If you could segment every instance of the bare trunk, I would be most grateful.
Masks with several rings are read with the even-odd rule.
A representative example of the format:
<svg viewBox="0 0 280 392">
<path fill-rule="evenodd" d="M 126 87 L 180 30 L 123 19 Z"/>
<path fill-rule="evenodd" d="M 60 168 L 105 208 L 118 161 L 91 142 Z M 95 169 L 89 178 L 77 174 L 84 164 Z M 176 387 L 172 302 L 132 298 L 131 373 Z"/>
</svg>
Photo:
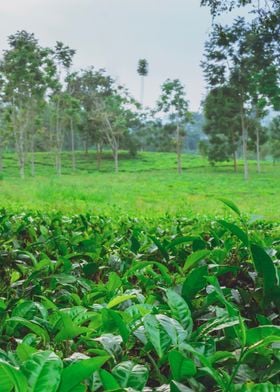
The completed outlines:
<svg viewBox="0 0 280 392">
<path fill-rule="evenodd" d="M 237 155 L 236 150 L 233 154 L 234 166 L 234 171 L 236 174 L 237 170 Z"/>
<path fill-rule="evenodd" d="M 73 124 L 73 120 L 71 117 L 70 121 L 71 133 L 71 144 L 72 160 L 72 169 L 75 173 L 76 169 L 76 164 L 75 147 L 75 137 Z"/>
<path fill-rule="evenodd" d="M 97 153 L 96 158 L 97 168 L 98 172 L 101 168 L 102 156 L 102 145 L 99 143 L 97 143 Z"/>
<path fill-rule="evenodd" d="M 18 161 L 20 178 L 23 179 L 25 178 L 25 138 L 26 134 L 25 130 L 27 125 L 25 114 L 26 116 L 26 112 L 23 109 L 23 105 L 20 105 L 17 111 L 16 112 L 16 108 L 14 104 L 14 100 L 13 98 L 12 114 L 13 134 L 14 132 L 15 145 L 18 158 Z"/>
<path fill-rule="evenodd" d="M 115 173 L 118 173 L 119 169 L 118 154 L 118 149 L 116 148 L 114 149 L 113 150 L 114 161 Z"/>
<path fill-rule="evenodd" d="M 88 155 L 88 143 L 89 145 L 88 140 L 88 133 L 86 133 L 86 138 L 84 144 L 84 146 L 85 154 Z"/>
<path fill-rule="evenodd" d="M 1 149 L 0 152 L 0 175 L 3 171 L 3 153 Z"/>
<path fill-rule="evenodd" d="M 181 152 L 181 148 L 180 131 L 179 124 L 177 124 L 176 133 L 176 144 L 177 162 L 177 168 L 178 174 L 180 174 L 182 173 L 182 169 Z"/>
<path fill-rule="evenodd" d="M 257 125 L 256 136 L 256 147 L 257 163 L 257 172 L 259 173 L 261 172 L 260 157 L 260 139 L 259 128 Z"/>
<path fill-rule="evenodd" d="M 34 141 L 32 136 L 31 139 L 31 174 L 33 178 L 35 175 L 35 163 L 34 148 Z"/>
<path fill-rule="evenodd" d="M 61 132 L 59 120 L 59 100 L 58 100 L 56 108 L 56 171 L 57 175 L 61 176 Z"/>
<path fill-rule="evenodd" d="M 24 159 L 20 158 L 19 161 L 19 168 L 20 178 L 23 179 L 25 178 L 25 164 Z"/>
<path fill-rule="evenodd" d="M 244 112 L 243 105 L 242 103 L 241 112 L 241 118 L 242 136 L 242 143 L 243 151 L 244 169 L 244 179 L 247 180 L 248 180 L 248 168 L 247 151 L 248 133 L 245 123 Z"/>
<path fill-rule="evenodd" d="M 56 158 L 56 171 L 58 176 L 61 176 L 61 155 L 60 151 L 57 151 Z"/>
<path fill-rule="evenodd" d="M 141 76 L 141 86 L 140 97 L 140 101 L 142 108 L 144 104 L 144 76 Z"/>
<path fill-rule="evenodd" d="M 118 173 L 119 169 L 118 157 L 119 141 L 118 137 L 115 135 L 109 119 L 107 114 L 105 111 L 104 116 L 104 123 L 105 123 L 107 127 L 107 131 L 106 135 L 108 142 L 111 146 L 113 154 L 114 160 L 115 172 Z"/>
<path fill-rule="evenodd" d="M 24 141 L 24 131 L 22 127 L 21 128 L 19 131 L 19 140 L 18 144 L 19 166 L 20 178 L 23 179 L 25 178 L 25 160 Z"/>
</svg>

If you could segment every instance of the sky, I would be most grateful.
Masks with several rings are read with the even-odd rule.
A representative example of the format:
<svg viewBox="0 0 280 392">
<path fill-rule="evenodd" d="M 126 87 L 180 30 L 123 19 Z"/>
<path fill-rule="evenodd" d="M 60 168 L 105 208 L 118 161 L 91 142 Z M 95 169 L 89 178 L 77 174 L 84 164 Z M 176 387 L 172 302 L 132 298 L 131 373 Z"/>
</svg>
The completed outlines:
<svg viewBox="0 0 280 392">
<path fill-rule="evenodd" d="M 136 99 L 140 99 L 140 80 L 137 74 L 137 63 L 140 58 L 146 58 L 149 63 L 149 74 L 145 80 L 145 87 L 144 104 L 148 106 L 154 105 L 160 93 L 160 86 L 168 78 L 178 78 L 184 83 L 191 110 L 199 110 L 200 103 L 205 93 L 205 85 L 200 64 L 203 57 L 204 44 L 211 27 L 211 17 L 208 9 L 199 7 L 200 0 L 0 0 L 0 51 L 7 48 L 7 36 L 23 29 L 35 34 L 41 45 L 54 46 L 56 41 L 61 41 L 78 51 L 74 57 L 73 70 L 93 66 L 97 68 L 104 68 L 121 83 L 126 85 Z"/>
</svg>

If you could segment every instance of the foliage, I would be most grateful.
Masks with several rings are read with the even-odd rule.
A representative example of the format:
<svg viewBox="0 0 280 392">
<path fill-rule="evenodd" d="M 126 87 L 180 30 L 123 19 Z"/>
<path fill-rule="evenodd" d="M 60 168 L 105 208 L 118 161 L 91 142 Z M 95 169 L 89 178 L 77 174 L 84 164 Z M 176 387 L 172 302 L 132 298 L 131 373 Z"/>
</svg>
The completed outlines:
<svg viewBox="0 0 280 392">
<path fill-rule="evenodd" d="M 148 75 L 149 71 L 149 65 L 147 60 L 145 59 L 139 59 L 138 63 L 137 72 L 140 77 L 141 77 L 141 84 L 140 101 L 142 106 L 143 106 L 144 100 L 144 78 Z"/>
<path fill-rule="evenodd" d="M 159 111 L 167 114 L 172 126 L 174 123 L 175 139 L 177 158 L 178 172 L 180 175 L 182 171 L 181 156 L 183 141 L 183 136 L 185 136 L 185 130 L 186 124 L 190 121 L 191 115 L 188 109 L 188 102 L 186 96 L 185 89 L 181 82 L 177 79 L 171 80 L 167 79 L 161 87 L 161 94 L 157 104 Z"/>
<path fill-rule="evenodd" d="M 280 159 L 280 116 L 276 116 L 272 121 L 270 125 L 270 137 L 271 151 L 273 158 L 274 162 L 275 161 Z"/>
<path fill-rule="evenodd" d="M 138 66 L 137 71 L 140 76 L 147 76 L 148 74 L 148 63 L 146 59 L 140 59 L 138 63 Z"/>
<path fill-rule="evenodd" d="M 279 105 L 279 47 L 278 43 L 279 37 L 279 1 L 266 1 L 242 0 L 222 1 L 202 0 L 201 5 L 210 5 L 211 12 L 214 17 L 225 11 L 230 11 L 235 7 L 244 6 L 248 4 L 252 5 L 254 18 L 250 21 L 238 16 L 231 25 L 223 26 L 217 23 L 213 23 L 213 29 L 205 46 L 205 60 L 202 64 L 207 82 L 210 88 L 216 87 L 222 88 L 226 86 L 235 92 L 236 102 L 239 107 L 240 124 L 244 164 L 244 178 L 248 179 L 247 149 L 253 146 L 256 150 L 258 172 L 261 172 L 260 161 L 260 144 L 265 142 L 264 131 L 260 125 L 260 120 L 265 114 L 265 108 L 272 106 L 278 111 Z M 220 138 L 216 138 L 216 146 L 218 146 L 218 158 L 225 159 L 227 154 L 222 155 L 224 148 L 220 145 L 227 144 L 224 136 L 219 145 Z M 251 126 L 251 135 L 248 134 Z M 247 138 L 251 136 L 251 141 Z"/>
<path fill-rule="evenodd" d="M 274 226 L 261 221 L 249 224 L 234 203 L 228 200 L 222 201 L 235 215 L 228 220 L 194 220 L 166 217 L 155 222 L 123 216 L 111 218 L 86 214 L 67 216 L 57 213 L 26 213 L 16 214 L 2 210 L 0 216 L 1 249 L 0 324 L 0 391 L 102 391 L 125 390 L 137 391 L 184 390 L 215 391 L 258 390 L 265 387 L 275 391 L 279 382 L 279 348 L 280 334 L 279 325 L 279 231 L 274 232 Z"/>
<path fill-rule="evenodd" d="M 234 91 L 229 86 L 215 87 L 209 92 L 204 102 L 204 111 L 205 117 L 204 132 L 209 136 L 209 142 L 208 157 L 210 162 L 213 163 L 221 161 L 226 161 L 235 156 L 236 156 L 240 135 L 240 121 L 238 99 Z"/>
<path fill-rule="evenodd" d="M 32 129 L 36 123 L 36 113 L 41 110 L 47 91 L 55 86 L 55 66 L 49 49 L 41 47 L 33 34 L 30 34 L 23 30 L 9 36 L 8 41 L 9 45 L 9 49 L 5 50 L 3 58 L 0 64 L 0 88 L 4 106 L 9 110 L 9 118 L 14 137 L 21 177 L 24 178 L 25 172 L 25 156 L 27 149 L 28 138 L 32 138 L 37 129 Z"/>
</svg>

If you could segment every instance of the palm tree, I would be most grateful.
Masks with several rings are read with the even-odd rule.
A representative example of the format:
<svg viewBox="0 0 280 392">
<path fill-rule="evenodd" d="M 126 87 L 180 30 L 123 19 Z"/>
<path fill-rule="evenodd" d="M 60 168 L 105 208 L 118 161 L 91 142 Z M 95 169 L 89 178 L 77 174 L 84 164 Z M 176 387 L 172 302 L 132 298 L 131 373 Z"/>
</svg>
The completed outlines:
<svg viewBox="0 0 280 392">
<path fill-rule="evenodd" d="M 137 71 L 141 78 L 141 83 L 140 100 L 141 104 L 143 107 L 144 97 L 144 79 L 148 74 L 148 61 L 145 59 L 140 59 L 138 62 L 138 66 Z"/>
</svg>

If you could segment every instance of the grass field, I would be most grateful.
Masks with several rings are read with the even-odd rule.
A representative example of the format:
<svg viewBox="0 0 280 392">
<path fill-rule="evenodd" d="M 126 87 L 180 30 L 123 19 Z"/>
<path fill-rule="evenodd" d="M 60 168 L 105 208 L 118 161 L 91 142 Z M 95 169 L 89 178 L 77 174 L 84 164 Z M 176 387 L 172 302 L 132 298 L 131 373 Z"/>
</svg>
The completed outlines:
<svg viewBox="0 0 280 392">
<path fill-rule="evenodd" d="M 180 177 L 176 172 L 176 155 L 171 153 L 150 153 L 142 152 L 134 159 L 128 158 L 124 152 L 120 157 L 120 171 L 117 175 L 113 171 L 113 162 L 109 153 L 105 155 L 100 172 L 96 168 L 96 158 L 94 153 L 84 154 L 80 152 L 77 156 L 77 171 L 72 174 L 70 155 L 65 153 L 63 157 L 63 176 L 59 178 L 55 174 L 52 154 L 40 153 L 36 154 L 36 177 L 31 177 L 27 166 L 27 178 L 23 181 L 18 178 L 17 163 L 15 155 L 7 155 L 4 160 L 4 174 L 0 184 L 1 188 L 0 199 L 1 206 L 10 208 L 14 210 L 29 209 L 40 210 L 59 210 L 72 213 L 78 212 L 109 213 L 115 212 L 126 213 L 135 216 L 158 216 L 166 213 L 188 215 L 204 215 L 213 216 L 226 211 L 217 198 L 221 197 L 232 199 L 246 214 L 261 216 L 266 219 L 278 220 L 280 216 L 280 203 L 279 199 L 280 187 L 280 166 L 275 166 L 267 162 L 263 162 L 261 174 L 256 173 L 256 162 L 250 162 L 250 178 L 248 182 L 244 182 L 241 163 L 238 173 L 234 173 L 230 163 L 212 167 L 202 158 L 190 155 L 184 155 L 183 160 L 184 171 Z"/>
</svg>

